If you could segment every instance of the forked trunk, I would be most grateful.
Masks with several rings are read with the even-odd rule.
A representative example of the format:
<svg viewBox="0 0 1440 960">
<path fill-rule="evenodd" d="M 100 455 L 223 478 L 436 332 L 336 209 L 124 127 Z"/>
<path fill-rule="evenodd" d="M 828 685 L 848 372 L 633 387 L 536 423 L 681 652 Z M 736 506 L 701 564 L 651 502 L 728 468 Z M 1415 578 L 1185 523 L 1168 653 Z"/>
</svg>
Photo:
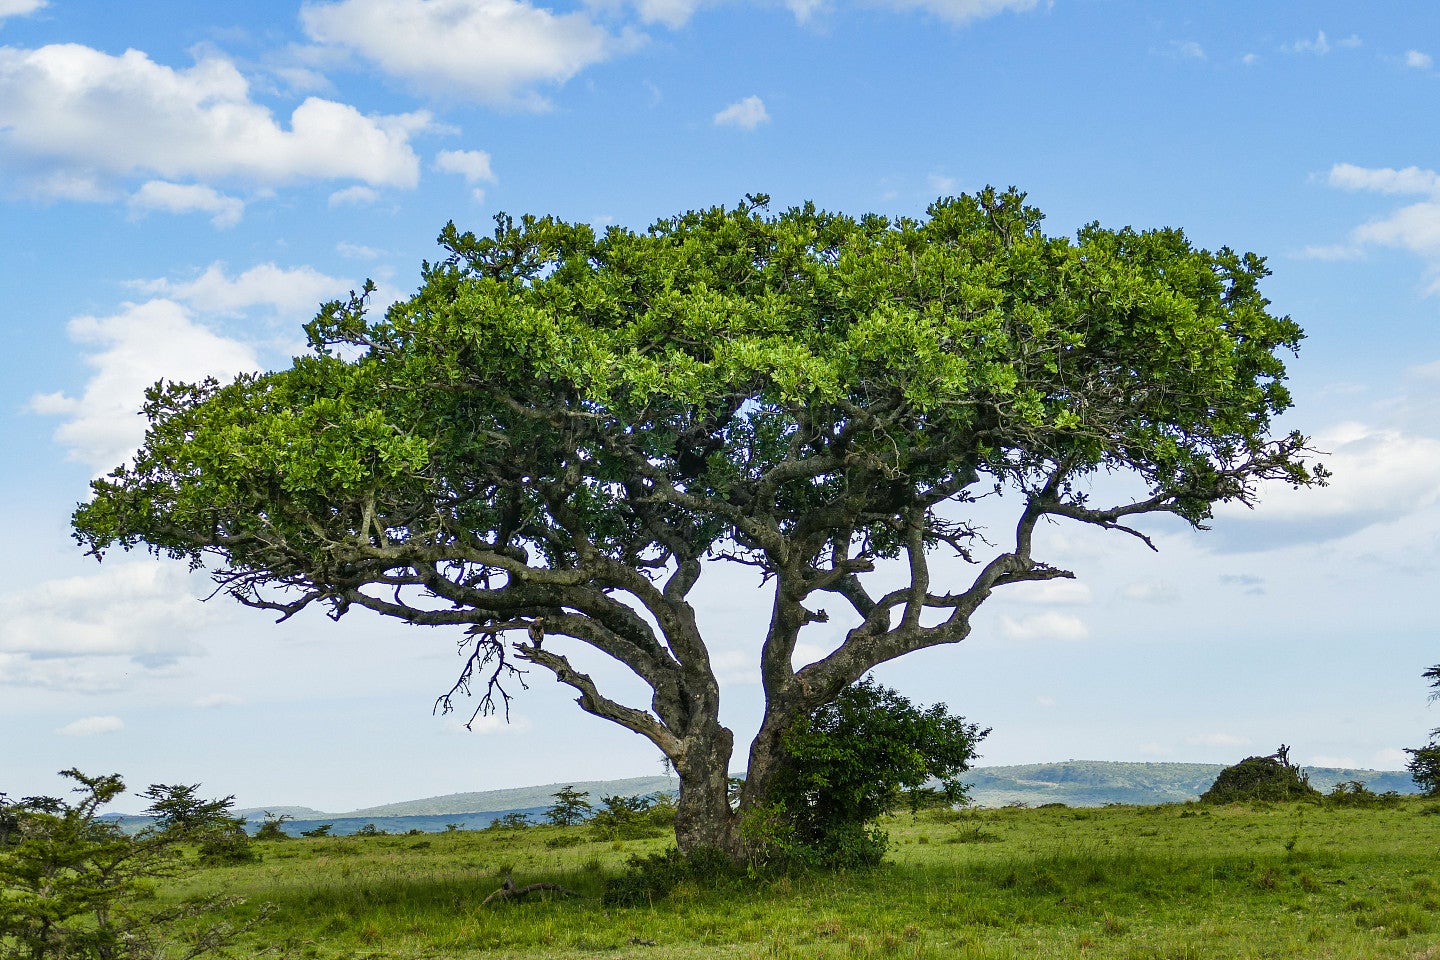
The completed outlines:
<svg viewBox="0 0 1440 960">
<path fill-rule="evenodd" d="M 733 733 L 716 723 L 703 734 L 694 735 L 688 740 L 686 755 L 676 766 L 680 782 L 675 824 L 677 845 L 681 853 L 688 855 L 707 849 L 719 850 L 736 863 L 745 862 L 745 851 L 737 814 L 730 805 L 728 772 L 733 746 Z"/>
</svg>

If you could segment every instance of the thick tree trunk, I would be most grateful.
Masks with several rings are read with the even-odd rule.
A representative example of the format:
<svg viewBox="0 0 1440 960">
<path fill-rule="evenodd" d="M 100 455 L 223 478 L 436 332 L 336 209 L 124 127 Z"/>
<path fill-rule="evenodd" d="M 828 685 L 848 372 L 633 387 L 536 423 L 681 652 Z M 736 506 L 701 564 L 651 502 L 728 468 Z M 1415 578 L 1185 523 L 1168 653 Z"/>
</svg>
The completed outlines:
<svg viewBox="0 0 1440 960">
<path fill-rule="evenodd" d="M 730 806 L 728 794 L 728 771 L 733 749 L 733 733 L 716 722 L 704 730 L 687 738 L 685 755 L 676 765 L 680 786 L 676 815 L 676 841 L 681 852 L 688 855 L 707 848 L 717 849 L 737 863 L 745 861 L 745 851 L 737 816 Z"/>
</svg>

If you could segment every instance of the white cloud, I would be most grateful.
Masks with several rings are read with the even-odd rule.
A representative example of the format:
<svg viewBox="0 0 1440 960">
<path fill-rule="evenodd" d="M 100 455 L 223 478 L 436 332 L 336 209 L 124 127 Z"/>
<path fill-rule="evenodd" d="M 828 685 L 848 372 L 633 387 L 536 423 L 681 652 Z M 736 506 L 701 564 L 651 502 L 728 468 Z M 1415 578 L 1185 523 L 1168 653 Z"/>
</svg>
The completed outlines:
<svg viewBox="0 0 1440 960">
<path fill-rule="evenodd" d="M 336 252 L 342 256 L 351 259 L 373 260 L 379 258 L 383 251 L 370 247 L 343 241 L 336 244 Z"/>
<path fill-rule="evenodd" d="M 1401 169 L 1387 168 L 1365 168 L 1350 164 L 1335 164 L 1329 172 L 1326 183 L 1337 188 L 1393 195 L 1400 194 L 1419 195 L 1428 199 L 1396 209 L 1388 215 L 1361 225 L 1352 230 L 1350 247 L 1360 250 L 1367 246 L 1381 246 L 1405 250 L 1418 256 L 1425 262 L 1427 279 L 1426 294 L 1440 294 L 1440 173 L 1414 166 Z"/>
<path fill-rule="evenodd" d="M 258 265 L 232 277 L 227 274 L 224 263 L 214 262 L 194 280 L 179 282 L 164 278 L 131 282 L 132 286 L 148 294 L 180 301 L 197 310 L 208 313 L 238 314 L 252 307 L 265 306 L 280 312 L 313 315 L 320 304 L 344 295 L 355 284 L 323 274 L 308 266 L 290 269 L 281 268 L 272 262 Z"/>
<path fill-rule="evenodd" d="M 921 10 L 958 24 L 993 16 L 1009 11 L 1021 12 L 1033 9 L 1039 0 L 879 0 L 880 4 L 901 10 Z"/>
<path fill-rule="evenodd" d="M 142 441 L 145 424 L 138 414 L 145 389 L 161 378 L 178 381 L 198 381 L 209 375 L 228 380 L 238 373 L 259 370 L 260 363 L 252 347 L 216 334 L 195 321 L 188 308 L 172 300 L 158 299 L 139 304 L 126 304 L 118 314 L 107 317 L 83 316 L 70 321 L 68 330 L 71 340 L 95 349 L 84 360 L 94 371 L 79 397 L 60 392 L 32 397 L 29 407 L 33 412 L 66 417 L 54 435 L 57 442 L 69 449 L 69 458 L 88 464 L 98 475 L 125 461 Z"/>
<path fill-rule="evenodd" d="M 1406 66 L 1417 69 L 1424 70 L 1429 70 L 1433 65 L 1433 58 L 1429 55 L 1423 52 L 1411 49 L 1407 51 L 1404 58 Z"/>
<path fill-rule="evenodd" d="M 1350 421 L 1317 433 L 1311 444 L 1322 453 L 1319 459 L 1334 473 L 1327 486 L 1294 490 L 1280 483 L 1261 485 L 1258 505 L 1253 511 L 1231 503 L 1216 508 L 1217 525 L 1207 541 L 1223 549 L 1266 549 L 1295 543 L 1322 541 L 1344 537 L 1375 524 L 1390 522 L 1426 509 L 1440 501 L 1440 440 L 1409 434 L 1393 428 L 1370 426 Z"/>
<path fill-rule="evenodd" d="M 1288 53 L 1311 53 L 1322 56 L 1329 53 L 1331 48 L 1325 32 L 1321 29 L 1314 40 L 1299 40 L 1282 46 L 1282 51 Z"/>
<path fill-rule="evenodd" d="M 153 210 L 175 213 L 201 212 L 213 214 L 211 224 L 220 229 L 234 226 L 241 220 L 245 207 L 244 201 L 237 198 L 224 195 L 207 186 L 191 184 L 178 184 L 161 181 L 151 181 L 144 184 L 129 200 L 130 209 L 141 213 Z"/>
<path fill-rule="evenodd" d="M 1045 605 L 1083 605 L 1091 602 L 1091 590 L 1084 582 L 1071 579 L 1057 579 L 1046 581 L 1021 582 L 1005 588 L 1003 595 L 1006 599 L 1030 604 Z"/>
<path fill-rule="evenodd" d="M 1254 53 L 1246 53 L 1241 58 L 1241 63 L 1246 66 L 1252 66 L 1260 60 L 1260 57 Z"/>
<path fill-rule="evenodd" d="M 734 126 L 751 131 L 761 124 L 769 122 L 770 118 L 763 102 L 760 97 L 752 95 L 730 105 L 715 114 L 713 118 L 714 124 L 718 126 Z"/>
<path fill-rule="evenodd" d="M 377 201 L 380 196 L 379 192 L 369 187 L 362 185 L 356 185 L 332 192 L 328 198 L 328 207 L 333 208 L 344 206 L 362 206 L 371 204 Z"/>
<path fill-rule="evenodd" d="M 1414 166 L 1402 169 L 1386 168 L 1366 168 L 1347 163 L 1335 164 L 1329 172 L 1327 179 L 1329 185 L 1337 188 L 1393 194 L 1426 194 L 1440 198 L 1440 174 Z"/>
<path fill-rule="evenodd" d="M 47 6 L 47 0 L 0 0 L 0 26 L 6 18 L 27 15 L 42 9 Z"/>
<path fill-rule="evenodd" d="M 927 184 L 931 191 L 938 194 L 947 195 L 953 193 L 957 184 L 956 178 L 939 174 L 931 174 L 927 176 Z"/>
<path fill-rule="evenodd" d="M 1001 617 L 1000 626 L 1002 636 L 1007 640 L 1020 641 L 1047 640 L 1076 641 L 1089 637 L 1089 630 L 1078 617 L 1054 612 L 1046 612 L 1017 619 L 1006 616 Z"/>
<path fill-rule="evenodd" d="M 456 150 L 454 151 L 442 151 L 436 156 L 435 166 L 437 170 L 463 176 L 469 184 L 481 181 L 492 182 L 496 180 L 491 167 L 491 155 L 484 151 L 472 150 Z"/>
<path fill-rule="evenodd" d="M 251 100 L 248 81 L 229 60 L 209 54 L 182 71 L 152 61 L 145 53 L 130 49 L 117 57 L 79 44 L 57 44 L 35 49 L 0 48 L 0 162 L 39 194 L 96 197 L 107 180 L 146 174 L 169 180 L 233 179 L 267 186 L 309 179 L 352 179 L 375 185 L 413 187 L 418 181 L 419 163 L 408 137 L 430 125 L 429 114 L 365 116 L 352 106 L 311 96 L 292 111 L 288 130 L 280 125 L 269 109 Z"/>
<path fill-rule="evenodd" d="M 99 735 L 117 732 L 124 728 L 124 722 L 117 716 L 91 716 L 78 719 L 56 730 L 57 734 L 67 736 L 86 736 Z"/>
<path fill-rule="evenodd" d="M 213 614 L 193 596 L 187 573 L 177 566 L 156 559 L 105 564 L 93 575 L 51 580 L 0 596 L 0 683 L 29 685 L 90 691 L 120 689 L 136 670 L 166 669 L 180 658 L 197 654 L 201 649 L 192 639 Z"/>
<path fill-rule="evenodd" d="M 445 97 L 461 97 L 499 104 L 516 104 L 537 109 L 546 106 L 544 99 L 529 88 L 539 83 L 563 83 L 584 68 L 634 48 L 641 38 L 630 34 L 615 37 L 583 13 L 556 14 L 517 0 L 341 0 L 328 3 L 305 3 L 300 14 L 304 29 L 314 41 L 351 51 L 428 92 Z"/>
<path fill-rule="evenodd" d="M 1182 59 L 1192 59 L 1203 60 L 1207 59 L 1206 54 L 1203 48 L 1198 42 L 1192 41 L 1185 41 L 1174 44 L 1175 55 Z"/>
<path fill-rule="evenodd" d="M 533 724 L 527 717 L 513 714 L 507 719 L 503 712 L 476 717 L 469 721 L 468 730 L 465 719 L 454 718 L 454 728 L 459 731 L 484 735 L 522 734 L 532 729 Z"/>
</svg>

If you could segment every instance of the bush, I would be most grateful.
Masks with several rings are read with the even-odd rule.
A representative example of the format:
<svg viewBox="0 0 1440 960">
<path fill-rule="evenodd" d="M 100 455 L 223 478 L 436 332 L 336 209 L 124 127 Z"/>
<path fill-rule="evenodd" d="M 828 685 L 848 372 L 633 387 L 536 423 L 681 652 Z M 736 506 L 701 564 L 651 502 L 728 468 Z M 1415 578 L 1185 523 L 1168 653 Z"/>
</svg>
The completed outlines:
<svg viewBox="0 0 1440 960">
<path fill-rule="evenodd" d="M 1327 804 L 1340 806 L 1355 807 L 1389 806 L 1400 802 L 1400 795 L 1393 790 L 1378 794 L 1370 790 L 1364 782 L 1353 780 L 1337 783 L 1325 798 Z"/>
<path fill-rule="evenodd" d="M 282 828 L 282 824 L 294 818 L 289 814 L 275 815 L 267 811 L 253 838 L 258 841 L 264 841 L 287 840 L 291 838 Z"/>
<path fill-rule="evenodd" d="M 1211 804 L 1251 801 L 1275 802 L 1319 798 L 1321 793 L 1309 784 L 1308 776 L 1288 760 L 1288 747 L 1282 746 L 1276 754 L 1264 757 L 1249 757 L 1234 765 L 1223 769 L 1210 788 L 1200 796 L 1201 802 Z"/>
<path fill-rule="evenodd" d="M 846 688 L 834 702 L 821 707 L 786 736 L 786 766 L 771 794 L 771 806 L 751 813 L 745 826 L 751 841 L 771 863 L 831 868 L 866 867 L 880 863 L 888 840 L 874 821 L 908 801 L 913 811 L 938 798 L 928 784 L 939 781 L 938 800 L 951 805 L 965 800 L 965 788 L 959 779 L 976 755 L 976 745 L 990 732 L 950 714 L 943 703 L 924 709 L 868 677 Z"/>
<path fill-rule="evenodd" d="M 667 796 L 664 803 L 658 794 L 635 797 L 610 796 L 602 798 L 604 808 L 593 815 L 588 824 L 599 840 L 632 840 L 663 836 L 674 824 L 674 804 Z"/>
<path fill-rule="evenodd" d="M 744 873 L 720 850 L 700 849 L 686 856 L 673 847 L 661 853 L 630 858 L 624 873 L 606 880 L 602 894 L 602 902 L 608 906 L 647 906 L 663 899 L 682 883 L 689 883 L 707 889 L 716 890 L 735 885 L 744 879 Z"/>
</svg>

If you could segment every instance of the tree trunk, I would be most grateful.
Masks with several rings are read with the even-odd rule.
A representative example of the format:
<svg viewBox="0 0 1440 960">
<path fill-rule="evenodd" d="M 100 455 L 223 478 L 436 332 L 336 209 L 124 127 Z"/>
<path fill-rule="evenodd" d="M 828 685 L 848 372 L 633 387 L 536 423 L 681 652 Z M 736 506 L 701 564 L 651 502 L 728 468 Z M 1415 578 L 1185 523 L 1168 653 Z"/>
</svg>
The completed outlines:
<svg viewBox="0 0 1440 960">
<path fill-rule="evenodd" d="M 685 755 L 675 764 L 680 783 L 675 825 L 677 845 L 681 853 L 688 855 L 707 848 L 719 850 L 736 863 L 744 863 L 745 851 L 737 816 L 730 806 L 728 794 L 728 771 L 733 749 L 733 733 L 718 723 L 707 724 L 705 730 L 687 738 Z"/>
</svg>

